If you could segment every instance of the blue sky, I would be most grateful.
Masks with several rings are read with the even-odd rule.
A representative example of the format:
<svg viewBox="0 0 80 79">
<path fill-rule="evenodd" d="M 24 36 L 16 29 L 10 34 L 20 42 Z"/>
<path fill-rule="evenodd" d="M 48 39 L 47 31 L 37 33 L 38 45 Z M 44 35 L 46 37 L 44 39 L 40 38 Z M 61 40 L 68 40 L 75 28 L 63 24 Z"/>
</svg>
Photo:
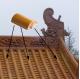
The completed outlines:
<svg viewBox="0 0 80 79">
<path fill-rule="evenodd" d="M 38 23 L 36 27 L 41 34 L 40 29 L 44 27 L 44 28 L 48 27 L 44 24 L 43 18 L 43 14 L 44 8 L 45 10 L 48 6 L 49 7 L 53 8 L 55 13 L 54 12 L 54 17 L 57 19 L 60 14 L 62 16 L 61 20 L 63 21 L 65 25 L 65 29 L 68 29 L 68 27 L 70 28 L 73 34 L 73 36 L 75 40 L 75 47 L 78 48 L 78 36 L 79 32 L 78 34 L 79 30 L 78 31 L 79 27 L 79 23 L 78 19 L 79 15 L 78 8 L 79 10 L 78 6 L 79 2 L 78 0 L 2 0 L 0 3 L 0 11 L 1 9 L 0 14 L 0 35 L 11 35 L 12 28 L 13 24 L 11 22 L 11 17 L 16 13 L 20 13 L 33 19 L 37 21 Z M 31 35 L 29 36 L 33 35 L 37 35 L 35 31 L 33 29 L 29 30 L 24 30 L 23 28 L 24 34 L 25 35 L 27 36 Z M 15 29 L 14 35 L 21 35 L 20 29 L 21 28 L 17 27 Z"/>
</svg>

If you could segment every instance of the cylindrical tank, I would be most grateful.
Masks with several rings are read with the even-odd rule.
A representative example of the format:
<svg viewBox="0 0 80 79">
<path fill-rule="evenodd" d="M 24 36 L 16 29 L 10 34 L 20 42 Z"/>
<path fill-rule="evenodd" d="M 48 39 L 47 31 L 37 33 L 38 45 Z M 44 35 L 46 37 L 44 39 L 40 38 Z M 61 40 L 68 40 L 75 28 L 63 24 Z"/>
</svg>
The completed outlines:
<svg viewBox="0 0 80 79">
<path fill-rule="evenodd" d="M 11 22 L 19 26 L 24 28 L 25 29 L 31 29 L 36 23 L 36 21 L 30 19 L 20 14 L 17 13 L 12 17 Z"/>
</svg>

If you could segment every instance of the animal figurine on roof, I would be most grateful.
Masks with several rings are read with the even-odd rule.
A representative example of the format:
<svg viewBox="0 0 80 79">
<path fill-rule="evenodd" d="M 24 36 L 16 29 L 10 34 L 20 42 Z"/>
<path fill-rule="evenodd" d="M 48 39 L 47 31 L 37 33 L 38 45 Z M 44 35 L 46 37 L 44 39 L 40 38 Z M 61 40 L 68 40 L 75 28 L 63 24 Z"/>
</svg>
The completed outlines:
<svg viewBox="0 0 80 79">
<path fill-rule="evenodd" d="M 44 35 L 44 34 L 47 34 L 47 35 L 53 35 L 53 34 L 57 33 L 58 36 L 62 36 L 64 38 L 64 36 L 68 36 L 69 34 L 68 32 L 66 32 L 66 30 L 64 30 L 64 23 L 62 21 L 60 21 L 61 15 L 59 15 L 58 19 L 55 19 L 53 15 L 54 15 L 54 10 L 52 8 L 47 8 L 47 9 L 45 9 L 44 13 L 43 13 L 43 19 L 44 19 L 44 21 L 48 28 L 47 28 L 47 30 L 45 31 L 45 29 L 44 30 L 42 29 L 41 30 L 44 36 L 46 36 L 46 35 Z M 46 32 L 46 33 L 45 32 Z"/>
</svg>

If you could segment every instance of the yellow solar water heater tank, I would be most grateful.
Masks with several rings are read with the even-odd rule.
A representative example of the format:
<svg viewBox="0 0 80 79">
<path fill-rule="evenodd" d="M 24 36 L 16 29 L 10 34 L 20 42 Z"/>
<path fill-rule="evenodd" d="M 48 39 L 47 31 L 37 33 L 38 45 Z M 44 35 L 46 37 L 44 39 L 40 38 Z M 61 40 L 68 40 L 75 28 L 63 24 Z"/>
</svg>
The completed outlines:
<svg viewBox="0 0 80 79">
<path fill-rule="evenodd" d="M 31 29 L 36 23 L 36 21 L 30 19 L 20 14 L 17 13 L 12 17 L 11 22 L 19 26 L 24 28 L 25 29 Z"/>
</svg>

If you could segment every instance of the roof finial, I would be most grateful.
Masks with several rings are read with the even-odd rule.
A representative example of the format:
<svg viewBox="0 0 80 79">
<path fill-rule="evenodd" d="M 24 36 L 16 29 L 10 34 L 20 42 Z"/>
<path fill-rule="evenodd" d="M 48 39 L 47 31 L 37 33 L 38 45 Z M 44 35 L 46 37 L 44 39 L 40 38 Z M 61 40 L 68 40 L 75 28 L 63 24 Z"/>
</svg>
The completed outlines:
<svg viewBox="0 0 80 79">
<path fill-rule="evenodd" d="M 61 15 L 59 15 L 58 20 L 59 22 L 61 18 Z"/>
</svg>

